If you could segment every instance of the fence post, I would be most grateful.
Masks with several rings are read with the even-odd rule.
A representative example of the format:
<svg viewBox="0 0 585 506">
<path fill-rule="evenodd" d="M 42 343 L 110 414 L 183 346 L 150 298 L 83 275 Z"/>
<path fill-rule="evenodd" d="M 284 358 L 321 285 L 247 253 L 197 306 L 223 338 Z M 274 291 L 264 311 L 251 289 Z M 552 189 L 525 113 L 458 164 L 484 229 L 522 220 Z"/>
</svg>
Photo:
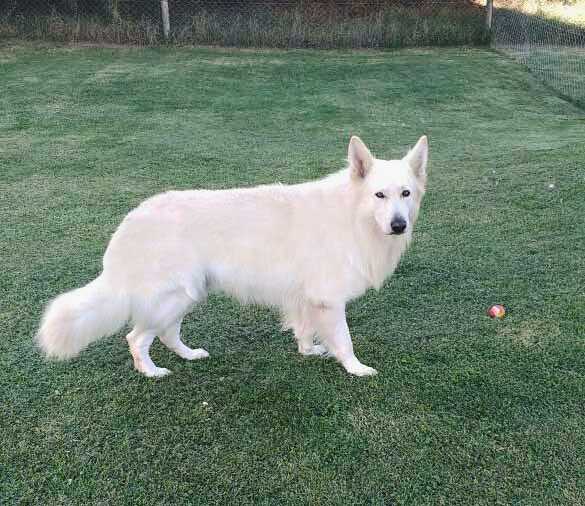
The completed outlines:
<svg viewBox="0 0 585 506">
<path fill-rule="evenodd" d="M 493 0 L 486 0 L 486 27 L 488 31 L 491 31 L 492 27 L 493 15 Z"/>
<path fill-rule="evenodd" d="M 169 40 L 170 30 L 170 24 L 169 13 L 168 0 L 161 0 L 161 11 L 163 30 L 163 35 L 165 40 Z"/>
</svg>

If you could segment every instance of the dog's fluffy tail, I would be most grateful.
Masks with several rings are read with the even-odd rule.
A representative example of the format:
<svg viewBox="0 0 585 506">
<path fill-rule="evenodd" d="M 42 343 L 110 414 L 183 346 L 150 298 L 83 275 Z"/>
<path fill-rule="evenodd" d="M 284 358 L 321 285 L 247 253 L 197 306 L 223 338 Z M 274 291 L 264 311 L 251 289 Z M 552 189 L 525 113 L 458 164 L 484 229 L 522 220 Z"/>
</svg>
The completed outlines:
<svg viewBox="0 0 585 506">
<path fill-rule="evenodd" d="M 47 306 L 36 337 L 36 341 L 47 357 L 62 360 L 73 357 L 99 338 L 113 334 L 121 328 L 129 318 L 130 312 L 129 298 L 116 294 L 102 276 L 85 286 L 65 293 L 57 297 Z"/>
</svg>

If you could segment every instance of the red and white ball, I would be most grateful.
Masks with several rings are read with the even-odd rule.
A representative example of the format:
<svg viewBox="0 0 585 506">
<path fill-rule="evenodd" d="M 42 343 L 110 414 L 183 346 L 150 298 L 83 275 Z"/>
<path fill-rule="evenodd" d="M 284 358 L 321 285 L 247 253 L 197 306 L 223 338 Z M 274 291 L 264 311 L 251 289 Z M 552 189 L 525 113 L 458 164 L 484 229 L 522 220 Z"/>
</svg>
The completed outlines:
<svg viewBox="0 0 585 506">
<path fill-rule="evenodd" d="M 492 318 L 495 318 L 500 319 L 504 317 L 506 313 L 505 307 L 504 306 L 499 304 L 495 304 L 490 307 L 487 311 L 487 315 Z"/>
</svg>

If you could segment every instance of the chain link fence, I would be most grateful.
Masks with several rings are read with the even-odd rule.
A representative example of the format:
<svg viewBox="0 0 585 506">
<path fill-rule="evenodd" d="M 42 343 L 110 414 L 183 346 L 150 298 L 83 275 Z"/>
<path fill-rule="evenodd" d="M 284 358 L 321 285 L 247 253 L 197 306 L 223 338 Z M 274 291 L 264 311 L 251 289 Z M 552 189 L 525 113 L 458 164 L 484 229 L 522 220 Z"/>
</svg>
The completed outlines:
<svg viewBox="0 0 585 506">
<path fill-rule="evenodd" d="M 548 1 L 544 0 L 495 0 L 493 17 L 493 47 L 513 57 L 522 64 L 526 65 L 531 72 L 565 97 L 585 107 L 585 0 Z"/>
<path fill-rule="evenodd" d="M 488 33 L 485 27 L 485 8 L 469 0 L 169 0 L 4 0 L 0 5 L 0 35 L 36 39 L 76 42 L 114 43 L 149 45 L 163 42 L 246 47 L 321 48 L 383 48 L 417 46 L 474 45 L 487 43 Z"/>
</svg>

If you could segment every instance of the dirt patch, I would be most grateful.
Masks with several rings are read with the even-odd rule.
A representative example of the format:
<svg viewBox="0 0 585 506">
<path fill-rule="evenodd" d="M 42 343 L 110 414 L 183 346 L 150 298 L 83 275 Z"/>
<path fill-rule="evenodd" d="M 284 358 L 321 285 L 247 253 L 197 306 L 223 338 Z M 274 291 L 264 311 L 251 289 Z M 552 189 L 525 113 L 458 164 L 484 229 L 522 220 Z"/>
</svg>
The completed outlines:
<svg viewBox="0 0 585 506">
<path fill-rule="evenodd" d="M 497 331 L 500 336 L 508 338 L 516 344 L 525 347 L 530 347 L 537 346 L 547 341 L 558 338 L 561 333 L 558 323 L 553 321 L 541 320 L 525 320 L 512 328 L 508 327 L 503 327 Z"/>
</svg>

